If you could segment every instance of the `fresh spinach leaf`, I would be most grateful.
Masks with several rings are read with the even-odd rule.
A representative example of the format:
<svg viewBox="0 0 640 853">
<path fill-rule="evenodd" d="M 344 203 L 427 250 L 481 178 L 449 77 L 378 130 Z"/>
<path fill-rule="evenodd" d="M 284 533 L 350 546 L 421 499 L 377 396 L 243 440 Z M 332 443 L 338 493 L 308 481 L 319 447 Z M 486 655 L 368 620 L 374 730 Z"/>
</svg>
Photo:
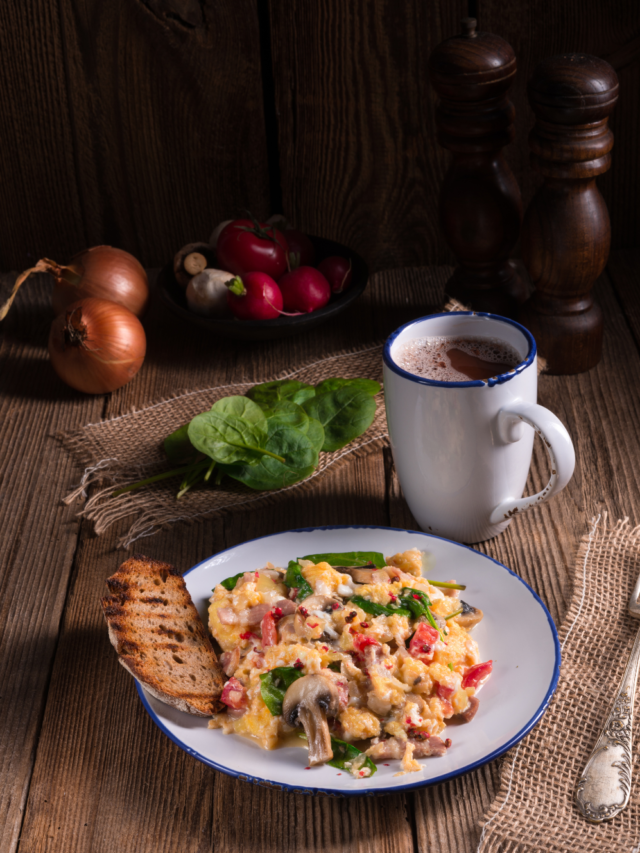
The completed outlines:
<svg viewBox="0 0 640 853">
<path fill-rule="evenodd" d="M 418 618 L 425 616 L 429 624 L 442 635 L 442 632 L 438 626 L 430 609 L 431 602 L 427 594 L 423 591 L 407 587 L 403 589 L 400 595 L 400 599 L 403 605 L 410 609 L 414 618 Z"/>
<path fill-rule="evenodd" d="M 313 418 L 309 418 L 308 427 L 307 426 L 306 436 L 310 441 L 316 452 L 320 452 L 324 443 L 324 430 L 320 422 Z"/>
<path fill-rule="evenodd" d="M 255 386 L 249 391 L 247 396 L 261 406 L 273 406 L 275 403 L 286 400 L 290 400 L 295 403 L 300 404 L 316 394 L 314 386 L 295 380 L 288 380 L 284 379 L 260 384 Z"/>
<path fill-rule="evenodd" d="M 314 471 L 318 463 L 318 453 L 305 435 L 294 428 L 268 420 L 267 422 L 268 436 L 263 451 L 264 455 L 253 465 L 240 464 L 224 466 L 224 471 L 230 476 L 255 490 L 270 490 L 290 485 L 307 477 Z"/>
<path fill-rule="evenodd" d="M 240 572 L 232 577 L 227 578 L 220 582 L 223 587 L 229 591 L 232 591 L 235 587 L 239 579 L 243 576 L 244 572 Z"/>
<path fill-rule="evenodd" d="M 372 395 L 355 387 L 345 386 L 328 393 L 312 397 L 302 404 L 307 414 L 321 422 L 325 432 L 325 439 L 321 450 L 328 452 L 338 450 L 366 431 L 373 421 L 376 413 L 376 402 Z"/>
<path fill-rule="evenodd" d="M 306 434 L 310 423 L 310 418 L 301 406 L 289 400 L 285 400 L 277 403 L 271 407 L 264 407 L 263 411 L 268 420 L 291 426 Z"/>
<path fill-rule="evenodd" d="M 210 411 L 194 417 L 188 426 L 188 437 L 194 447 L 222 465 L 240 462 L 250 465 L 256 465 L 264 455 L 275 457 L 275 461 L 282 458 L 265 447 L 268 433 L 267 420 L 259 406 L 244 397 L 228 397 L 217 402 Z"/>
<path fill-rule="evenodd" d="M 275 716 L 282 714 L 282 706 L 286 691 L 293 682 L 302 677 L 304 673 L 300 670 L 293 667 L 278 667 L 259 676 L 261 683 L 260 690 L 262 698 L 271 714 Z"/>
<path fill-rule="evenodd" d="M 299 559 L 309 560 L 314 563 L 327 562 L 332 566 L 359 567 L 365 566 L 368 563 L 372 563 L 378 568 L 384 568 L 387 564 L 383 554 L 379 552 L 353 551 L 351 552 L 344 552 L 328 553 L 308 555 Z"/>
<path fill-rule="evenodd" d="M 349 771 L 347 764 L 362 756 L 364 753 L 352 744 L 331 736 L 331 746 L 334 758 L 326 763 L 336 768 Z M 362 763 L 361 769 L 368 768 L 370 771 L 370 776 L 376 772 L 377 768 L 375 764 L 368 755 Z"/>
<path fill-rule="evenodd" d="M 338 389 L 344 387 L 356 388 L 372 395 L 376 395 L 380 392 L 381 388 L 380 384 L 373 380 L 362 378 L 357 378 L 349 379 L 337 377 L 324 380 L 316 386 L 316 395 L 318 396 Z"/>
<path fill-rule="evenodd" d="M 201 455 L 194 447 L 189 439 L 188 434 L 189 424 L 185 424 L 166 437 L 163 443 L 164 449 L 168 459 L 171 463 L 180 465 L 192 462 L 199 458 Z"/>
<path fill-rule="evenodd" d="M 333 661 L 328 664 L 328 669 L 329 669 L 336 672 L 341 672 L 341 661 Z"/>
<path fill-rule="evenodd" d="M 291 589 L 295 587 L 298 591 L 296 597 L 296 601 L 301 601 L 314 594 L 313 588 L 303 576 L 300 565 L 295 561 L 289 561 L 288 568 L 284 578 L 285 585 Z"/>
<path fill-rule="evenodd" d="M 407 606 L 402 606 L 392 603 L 388 605 L 382 605 L 366 599 L 361 596 L 356 595 L 350 599 L 350 603 L 359 607 L 367 613 L 374 616 L 378 616 L 382 615 L 387 616 L 398 615 L 412 617 L 412 610 Z"/>
</svg>

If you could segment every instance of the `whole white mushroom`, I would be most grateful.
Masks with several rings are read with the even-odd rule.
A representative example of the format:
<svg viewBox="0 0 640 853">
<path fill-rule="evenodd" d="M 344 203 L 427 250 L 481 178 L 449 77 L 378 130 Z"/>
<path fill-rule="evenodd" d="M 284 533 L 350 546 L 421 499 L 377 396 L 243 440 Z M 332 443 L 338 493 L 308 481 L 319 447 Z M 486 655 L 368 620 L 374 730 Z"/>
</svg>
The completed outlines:
<svg viewBox="0 0 640 853">
<path fill-rule="evenodd" d="M 231 313 L 228 307 L 227 298 L 228 289 L 226 285 L 234 278 L 233 274 L 226 271 L 207 268 L 195 276 L 190 280 L 186 290 L 186 297 L 189 309 L 195 313 L 208 317 L 230 317 Z"/>
</svg>

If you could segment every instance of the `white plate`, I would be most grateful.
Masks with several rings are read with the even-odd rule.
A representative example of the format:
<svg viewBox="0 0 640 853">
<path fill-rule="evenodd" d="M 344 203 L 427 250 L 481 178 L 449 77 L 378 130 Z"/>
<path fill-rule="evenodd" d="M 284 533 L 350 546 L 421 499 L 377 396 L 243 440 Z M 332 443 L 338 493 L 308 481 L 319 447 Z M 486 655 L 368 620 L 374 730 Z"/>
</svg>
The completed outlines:
<svg viewBox="0 0 640 853">
<path fill-rule="evenodd" d="M 195 566 L 185 574 L 186 585 L 206 625 L 207 605 L 213 587 L 227 576 L 262 567 L 268 561 L 283 567 L 291 560 L 311 553 L 359 550 L 378 551 L 388 556 L 415 547 L 433 554 L 436 566 L 429 576 L 440 581 L 454 578 L 467 586 L 463 599 L 484 610 L 484 619 L 472 632 L 480 647 L 481 661 L 493 659 L 493 672 L 480 693 L 480 708 L 471 723 L 447 727 L 445 735 L 453 741 L 446 755 L 422 760 L 423 771 L 395 777 L 400 768 L 398 760 L 378 765 L 378 771 L 370 778 L 358 779 L 327 765 L 307 769 L 306 748 L 289 747 L 267 752 L 243 737 L 208 729 L 206 719 L 188 715 L 154 699 L 138 687 L 140 697 L 155 723 L 178 745 L 199 760 L 224 773 L 249 781 L 301 793 L 347 796 L 390 793 L 444 781 L 478 767 L 505 752 L 526 735 L 541 718 L 555 690 L 559 676 L 560 652 L 556 629 L 544 604 L 528 585 L 502 564 L 465 546 L 424 533 L 391 528 L 334 526 L 287 531 L 256 539 L 221 552 Z"/>
</svg>

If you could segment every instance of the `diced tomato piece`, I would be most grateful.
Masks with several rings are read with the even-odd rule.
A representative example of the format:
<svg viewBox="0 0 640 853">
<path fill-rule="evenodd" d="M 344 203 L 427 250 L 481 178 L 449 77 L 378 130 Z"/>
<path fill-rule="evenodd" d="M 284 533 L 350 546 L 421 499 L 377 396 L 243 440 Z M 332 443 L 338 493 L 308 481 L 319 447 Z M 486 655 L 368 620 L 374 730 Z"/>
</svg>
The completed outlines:
<svg viewBox="0 0 640 853">
<path fill-rule="evenodd" d="M 234 710 L 238 710 L 247 707 L 247 696 L 245 687 L 235 677 L 231 677 L 226 683 L 220 697 L 221 702 Z"/>
<path fill-rule="evenodd" d="M 465 674 L 462 680 L 462 688 L 466 688 L 471 687 L 476 688 L 488 678 L 492 671 L 492 660 L 477 664 L 470 667 Z"/>
<path fill-rule="evenodd" d="M 437 687 L 437 693 L 440 698 L 444 700 L 449 700 L 452 696 L 455 691 L 455 688 L 449 687 L 436 681 Z"/>
<path fill-rule="evenodd" d="M 272 613 L 270 610 L 264 617 L 261 622 L 262 644 L 265 648 L 269 646 L 276 645 L 278 641 L 277 630 L 275 621 Z"/>
<path fill-rule="evenodd" d="M 353 638 L 354 647 L 357 652 L 362 653 L 367 646 L 380 646 L 379 642 L 375 639 L 371 637 L 364 635 L 360 634 L 356 634 Z"/>
<path fill-rule="evenodd" d="M 410 643 L 409 648 L 409 654 L 413 657 L 426 663 L 431 662 L 434 654 L 434 647 L 440 636 L 438 631 L 425 622 L 420 622 Z"/>
</svg>

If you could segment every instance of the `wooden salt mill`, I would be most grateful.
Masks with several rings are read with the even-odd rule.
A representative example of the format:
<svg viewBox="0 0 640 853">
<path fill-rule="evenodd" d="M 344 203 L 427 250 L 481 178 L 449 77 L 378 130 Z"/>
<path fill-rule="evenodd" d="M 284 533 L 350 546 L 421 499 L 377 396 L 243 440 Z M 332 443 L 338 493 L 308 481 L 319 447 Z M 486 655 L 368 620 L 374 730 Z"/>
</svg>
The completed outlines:
<svg viewBox="0 0 640 853">
<path fill-rule="evenodd" d="M 529 137 L 532 165 L 544 176 L 544 183 L 532 200 L 525 217 L 522 234 L 522 254 L 536 290 L 522 308 L 518 318 L 534 335 L 541 355 L 547 359 L 547 372 L 557 374 L 573 374 L 587 371 L 600 361 L 602 349 L 603 320 L 601 309 L 592 296 L 592 287 L 606 265 L 610 246 L 610 223 L 606 205 L 595 183 L 595 178 L 610 169 L 613 135 L 608 126 L 608 118 L 618 98 L 618 81 L 614 69 L 604 60 L 584 54 L 567 54 L 546 59 L 537 66 L 528 85 L 529 102 L 537 117 L 537 122 Z"/>
<path fill-rule="evenodd" d="M 454 155 L 443 183 L 440 196 L 440 220 L 446 238 L 460 264 L 447 284 L 446 292 L 472 308 L 514 317 L 518 306 L 528 295 L 524 285 L 508 258 L 518 238 L 522 215 L 522 203 L 519 187 L 501 151 L 514 137 L 514 109 L 506 94 L 516 74 L 516 58 L 509 44 L 496 35 L 476 31 L 477 22 L 473 17 L 462 20 L 462 33 L 446 40 L 432 51 L 429 61 L 430 80 L 440 99 L 436 111 L 438 142 Z"/>
</svg>

